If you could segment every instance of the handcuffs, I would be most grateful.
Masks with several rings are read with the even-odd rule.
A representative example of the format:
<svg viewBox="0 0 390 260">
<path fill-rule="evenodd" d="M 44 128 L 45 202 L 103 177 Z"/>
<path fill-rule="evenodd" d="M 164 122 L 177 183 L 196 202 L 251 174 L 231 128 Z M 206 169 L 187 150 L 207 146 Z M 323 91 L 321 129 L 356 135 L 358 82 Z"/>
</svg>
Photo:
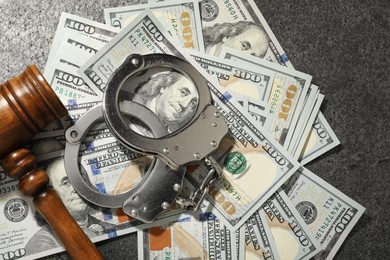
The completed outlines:
<svg viewBox="0 0 390 260">
<path fill-rule="evenodd" d="M 125 213 L 144 222 L 151 222 L 161 213 L 170 209 L 175 202 L 185 209 L 191 211 L 196 211 L 200 206 L 211 186 L 222 173 L 218 163 L 209 155 L 218 147 L 221 140 L 228 133 L 228 127 L 221 114 L 212 103 L 210 92 L 205 77 L 189 63 L 175 56 L 164 54 L 152 54 L 144 55 L 132 54 L 126 58 L 125 62 L 116 70 L 109 80 L 103 96 L 102 104 L 94 107 L 89 110 L 73 125 L 66 130 L 65 166 L 68 177 L 76 191 L 89 202 L 103 207 L 112 208 L 122 207 Z M 115 195 L 105 194 L 92 187 L 83 178 L 79 168 L 78 157 L 81 144 L 87 133 L 93 124 L 103 118 L 110 131 L 120 142 L 123 146 L 137 153 L 154 156 L 152 162 L 142 179 L 135 187 L 123 193 Z M 124 93 L 122 89 L 124 85 L 129 86 L 128 81 L 150 69 L 160 69 L 171 69 L 181 74 L 194 83 L 198 93 L 198 102 L 190 120 L 179 130 L 169 133 L 156 114 L 144 105 L 127 99 L 128 92 Z M 187 165 L 203 162 L 209 170 L 202 183 L 188 196 L 182 195 L 183 181 Z M 137 119 L 149 128 L 155 138 L 153 138 L 139 134 L 130 127 L 124 116 Z M 134 90 L 130 84 L 130 92 Z"/>
</svg>

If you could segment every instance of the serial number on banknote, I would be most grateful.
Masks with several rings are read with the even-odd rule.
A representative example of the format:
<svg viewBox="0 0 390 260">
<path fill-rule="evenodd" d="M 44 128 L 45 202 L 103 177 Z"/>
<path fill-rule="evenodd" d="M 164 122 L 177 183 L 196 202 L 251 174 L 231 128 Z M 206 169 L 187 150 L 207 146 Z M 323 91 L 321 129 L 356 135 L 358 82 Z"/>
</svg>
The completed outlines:
<svg viewBox="0 0 390 260">
<path fill-rule="evenodd" d="M 0 195 L 6 194 L 7 193 L 14 192 L 19 190 L 18 183 L 16 183 L 11 185 L 10 185 L 6 187 L 1 187 L 0 190 Z"/>
</svg>

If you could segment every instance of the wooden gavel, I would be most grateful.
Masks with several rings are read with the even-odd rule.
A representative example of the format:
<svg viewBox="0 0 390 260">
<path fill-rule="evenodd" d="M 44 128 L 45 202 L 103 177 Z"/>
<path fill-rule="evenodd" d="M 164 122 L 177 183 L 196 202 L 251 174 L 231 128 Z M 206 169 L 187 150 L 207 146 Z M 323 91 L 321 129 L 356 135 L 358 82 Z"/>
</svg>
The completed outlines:
<svg viewBox="0 0 390 260">
<path fill-rule="evenodd" d="M 33 197 L 33 202 L 36 208 L 60 239 L 72 259 L 105 259 L 73 218 L 54 189 L 47 187 L 50 181 L 48 176 L 44 170 L 36 169 L 36 157 L 27 149 L 14 150 L 30 141 L 34 135 L 40 132 L 51 122 L 65 116 L 68 112 L 44 78 L 35 65 L 30 65 L 19 75 L 6 81 L 0 85 L 0 158 L 4 158 L 3 167 L 9 177 L 19 180 L 19 189 L 23 195 Z"/>
</svg>

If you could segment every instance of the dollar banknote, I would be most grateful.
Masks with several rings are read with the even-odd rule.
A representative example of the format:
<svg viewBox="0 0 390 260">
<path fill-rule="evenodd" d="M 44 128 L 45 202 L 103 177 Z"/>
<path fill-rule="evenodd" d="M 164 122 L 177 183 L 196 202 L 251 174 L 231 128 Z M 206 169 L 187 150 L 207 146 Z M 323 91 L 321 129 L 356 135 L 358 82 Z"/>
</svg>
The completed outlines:
<svg viewBox="0 0 390 260">
<path fill-rule="evenodd" d="M 215 215 L 209 212 L 199 214 L 183 215 L 175 221 L 162 226 L 151 228 L 138 232 L 138 259 L 203 259 L 201 260 L 222 259 L 231 260 L 236 259 L 237 254 L 235 233 L 228 230 Z"/>
<path fill-rule="evenodd" d="M 320 93 L 319 94 L 316 100 L 313 108 L 310 114 L 305 123 L 305 125 L 302 130 L 301 128 L 301 133 L 296 138 L 296 142 L 295 146 L 292 151 L 293 157 L 299 160 L 299 157 L 302 153 L 307 140 L 309 139 L 310 133 L 313 128 L 313 124 L 315 120 L 320 112 L 320 108 L 322 103 L 324 99 L 324 95 Z"/>
<path fill-rule="evenodd" d="M 76 49 L 71 52 L 69 51 L 58 51 L 52 62 L 52 65 L 45 72 L 45 77 L 54 91 L 68 111 L 68 115 L 61 119 L 62 124 L 66 129 L 87 111 L 94 106 L 101 103 L 101 98 L 96 95 L 93 91 L 84 81 L 77 72 L 80 62 L 88 60 L 89 56 L 86 56 L 81 49 Z"/>
<path fill-rule="evenodd" d="M 304 165 L 323 154 L 340 144 L 339 140 L 332 129 L 327 121 L 321 112 L 320 112 L 316 118 L 314 122 L 308 138 L 305 143 L 302 151 L 300 157 L 300 162 Z"/>
<path fill-rule="evenodd" d="M 319 253 L 322 249 L 322 248 L 301 217 L 283 190 L 280 190 L 272 195 L 262 207 L 258 214 L 265 214 L 267 217 L 267 223 L 271 231 L 281 259 L 310 259 Z"/>
<path fill-rule="evenodd" d="M 148 8 L 158 17 L 161 23 L 167 24 L 178 37 L 184 48 L 186 48 L 204 51 L 202 28 L 201 27 L 200 13 L 198 1 L 188 0 L 186 1 L 167 1 L 129 6 L 110 8 L 104 9 L 105 23 L 118 28 L 122 28 L 129 24 L 133 20 L 144 10 Z"/>
<path fill-rule="evenodd" d="M 238 248 L 239 248 L 238 259 L 266 259 L 273 260 L 280 259 L 278 253 L 277 248 L 275 243 L 270 229 L 267 223 L 267 220 L 264 214 L 259 214 L 259 212 L 255 212 L 240 229 L 240 233 L 239 234 L 240 238 Z"/>
<path fill-rule="evenodd" d="M 320 92 L 317 85 L 311 84 L 305 99 L 301 110 L 296 112 L 299 113 L 298 120 L 297 124 L 293 132 L 291 140 L 287 149 L 291 154 L 295 155 L 295 153 L 297 146 L 300 142 L 302 138 L 306 138 L 303 141 L 308 137 L 303 137 L 302 135 L 304 132 L 311 114 L 318 114 L 320 106 L 322 102 L 322 95 L 320 98 Z M 316 109 L 316 111 L 313 110 Z"/>
<path fill-rule="evenodd" d="M 206 53 L 217 56 L 219 56 L 220 49 L 224 46 L 234 48 L 255 56 L 278 63 L 285 66 L 289 66 L 290 62 L 275 36 L 254 1 L 250 0 L 206 0 L 200 2 L 200 6 L 202 19 L 203 34 L 205 49 Z"/>
<path fill-rule="evenodd" d="M 345 239 L 364 212 L 365 208 L 329 184 L 306 168 L 303 168 L 302 170 L 293 175 L 283 188 L 296 209 L 302 217 L 315 238 L 322 247 L 323 252 L 314 259 L 333 259 L 336 253 Z"/>
<path fill-rule="evenodd" d="M 94 21 L 81 17 L 71 14 L 63 12 L 61 15 L 52 44 L 52 45 L 47 61 L 45 71 L 51 64 L 52 59 L 59 47 L 63 40 L 61 39 L 64 37 L 64 33 L 68 31 L 84 35 L 90 38 L 106 43 L 110 41 L 112 37 L 116 35 L 119 29 Z"/>
<path fill-rule="evenodd" d="M 262 59 L 254 57 L 231 48 L 223 47 L 221 51 L 221 57 L 237 62 L 243 63 L 249 66 L 259 68 L 259 67 L 271 69 L 275 72 L 274 77 L 270 81 L 271 83 L 269 95 L 264 97 L 263 101 L 270 103 L 269 117 L 270 115 L 269 122 L 270 127 L 268 130 L 278 142 L 288 149 L 289 146 L 293 138 L 294 131 L 299 124 L 301 112 L 303 110 L 309 89 L 310 89 L 312 76 L 298 71 L 265 61 Z M 311 107 L 306 108 L 310 111 Z"/>
</svg>

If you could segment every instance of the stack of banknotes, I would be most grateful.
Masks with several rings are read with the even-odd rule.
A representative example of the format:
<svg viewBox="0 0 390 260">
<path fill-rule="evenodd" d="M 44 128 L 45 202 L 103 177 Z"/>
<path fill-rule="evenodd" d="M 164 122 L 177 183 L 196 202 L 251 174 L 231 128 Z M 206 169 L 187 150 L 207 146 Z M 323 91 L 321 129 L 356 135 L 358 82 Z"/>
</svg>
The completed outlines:
<svg viewBox="0 0 390 260">
<path fill-rule="evenodd" d="M 57 177 L 51 176 L 54 188 L 58 187 L 58 192 L 67 191 L 62 200 L 70 200 L 72 187 L 66 177 L 64 166 L 65 130 L 91 108 L 101 103 L 108 80 L 129 54 L 167 53 L 187 60 L 207 79 L 214 104 L 225 118 L 230 131 L 214 154 L 224 171 L 209 194 L 198 212 L 191 213 L 180 210 L 167 212 L 152 223 L 143 223 L 126 215 L 121 209 L 104 208 L 88 204 L 78 216 L 85 215 L 80 224 L 94 242 L 138 231 L 138 259 L 332 259 L 364 211 L 363 207 L 306 168 L 305 164 L 322 155 L 340 143 L 320 110 L 324 95 L 320 93 L 320 86 L 313 85 L 311 76 L 295 69 L 253 0 L 179 0 L 148 3 L 104 9 L 105 24 L 67 13 L 61 15 L 44 72 L 44 76 L 69 112 L 69 116 L 50 125 L 32 141 L 29 147 L 37 156 L 39 166 L 47 170 L 49 176 L 60 172 L 64 174 L 57 186 L 54 182 Z M 92 184 L 103 193 L 118 194 L 134 186 L 142 177 L 142 170 L 150 162 L 149 158 L 126 149 L 109 131 L 104 121 L 99 121 L 89 131 L 79 151 L 79 165 Z M 24 256 L 38 258 L 63 251 L 61 244 L 52 242 L 48 234 L 42 240 L 42 232 L 50 233 L 29 199 L 19 194 L 16 180 L 9 179 L 0 168 L 0 201 L 3 209 L 0 214 L 0 258 L 12 259 Z M 197 187 L 207 173 L 206 167 L 190 168 L 185 178 L 185 189 Z M 72 205 L 85 203 L 75 198 L 68 206 L 70 213 L 77 211 Z"/>
</svg>

